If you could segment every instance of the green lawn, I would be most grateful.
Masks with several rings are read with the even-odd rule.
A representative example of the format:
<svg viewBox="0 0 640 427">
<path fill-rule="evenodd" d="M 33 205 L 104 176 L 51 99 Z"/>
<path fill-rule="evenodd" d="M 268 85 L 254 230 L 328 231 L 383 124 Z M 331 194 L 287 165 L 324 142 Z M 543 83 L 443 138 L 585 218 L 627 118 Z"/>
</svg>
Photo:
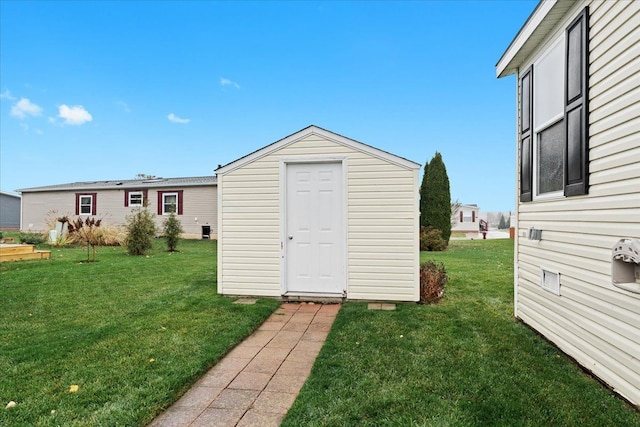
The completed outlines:
<svg viewBox="0 0 640 427">
<path fill-rule="evenodd" d="M 167 253 L 163 240 L 157 240 L 149 257 L 129 257 L 123 248 L 99 248 L 97 263 L 86 263 L 85 249 L 53 249 L 50 261 L 26 261 L 0 264 L 0 426 L 143 426 L 185 390 L 233 346 L 249 334 L 280 304 L 276 300 L 262 299 L 255 305 L 232 305 L 232 299 L 220 297 L 216 292 L 216 241 L 180 241 L 177 253 Z M 5 410 L 8 401 L 16 401 L 16 407 Z M 78 392 L 69 392 L 72 385 L 78 385 Z"/>
<path fill-rule="evenodd" d="M 508 240 L 454 241 L 445 253 L 422 253 L 422 260 L 433 259 L 445 263 L 450 279 L 444 300 L 435 306 L 399 304 L 396 311 L 368 311 L 366 303 L 346 303 L 340 312 L 310 376 L 284 422 L 283 426 L 640 426 L 640 414 L 579 368 L 555 348 L 527 327 L 513 318 L 513 240 Z"/>
</svg>

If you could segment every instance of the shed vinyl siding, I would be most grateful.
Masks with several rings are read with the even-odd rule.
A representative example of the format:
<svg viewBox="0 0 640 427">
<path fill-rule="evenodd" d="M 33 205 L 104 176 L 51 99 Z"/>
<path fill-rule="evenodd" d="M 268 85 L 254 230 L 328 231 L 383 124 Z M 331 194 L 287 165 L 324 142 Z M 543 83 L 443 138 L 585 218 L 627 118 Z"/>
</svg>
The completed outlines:
<svg viewBox="0 0 640 427">
<path fill-rule="evenodd" d="M 218 184 L 221 189 L 220 207 L 219 280 L 225 294 L 281 296 L 280 165 L 281 160 L 346 158 L 347 222 L 347 283 L 348 299 L 394 300 L 415 301 L 418 297 L 416 284 L 418 260 L 417 231 L 417 171 L 397 165 L 316 134 L 312 133 L 249 163 L 218 176 Z"/>
<path fill-rule="evenodd" d="M 640 296 L 614 287 L 611 282 L 611 258 L 613 245 L 622 237 L 640 239 L 640 70 L 640 2 L 636 1 L 578 2 L 521 68 L 525 70 L 537 55 L 588 5 L 590 10 L 589 53 L 589 195 L 521 203 L 517 205 L 518 233 L 516 257 L 516 312 L 518 317 L 535 328 L 635 405 L 640 404 Z M 540 284 L 542 269 L 560 272 L 560 296 L 545 291 Z M 527 240 L 522 233 L 530 227 L 542 229 L 542 241 Z"/>
</svg>

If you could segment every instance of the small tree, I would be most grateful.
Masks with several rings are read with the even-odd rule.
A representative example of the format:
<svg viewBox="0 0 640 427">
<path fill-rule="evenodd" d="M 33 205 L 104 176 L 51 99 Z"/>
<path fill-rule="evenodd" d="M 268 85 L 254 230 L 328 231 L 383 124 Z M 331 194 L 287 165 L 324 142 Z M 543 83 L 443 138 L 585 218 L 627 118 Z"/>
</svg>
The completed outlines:
<svg viewBox="0 0 640 427">
<path fill-rule="evenodd" d="M 128 232 L 127 243 L 128 253 L 131 255 L 145 255 L 152 247 L 156 231 L 156 227 L 153 214 L 145 207 L 134 209 L 131 214 L 127 218 L 127 228 Z"/>
<path fill-rule="evenodd" d="M 137 173 L 134 179 L 139 180 L 147 180 L 156 178 L 156 176 L 154 175 L 147 174 L 141 173 Z"/>
<path fill-rule="evenodd" d="M 498 229 L 502 230 L 508 228 L 504 215 L 501 215 L 498 227 Z"/>
<path fill-rule="evenodd" d="M 96 262 L 96 247 L 100 245 L 102 234 L 99 228 L 101 224 L 102 220 L 89 217 L 84 220 L 80 217 L 74 220 L 70 220 L 65 216 L 68 226 L 68 232 L 72 240 L 75 241 L 81 242 L 87 245 L 87 262 L 92 261 Z M 93 260 L 90 259 L 90 250 L 93 250 Z"/>
<path fill-rule="evenodd" d="M 451 202 L 451 226 L 452 228 L 456 226 L 458 224 L 459 220 L 459 215 L 458 215 L 462 204 L 457 200 L 453 202 Z"/>
<path fill-rule="evenodd" d="M 169 216 L 163 223 L 163 230 L 166 240 L 169 252 L 175 252 L 179 237 L 183 230 L 180 222 L 175 214 L 176 213 L 171 212 Z"/>
</svg>

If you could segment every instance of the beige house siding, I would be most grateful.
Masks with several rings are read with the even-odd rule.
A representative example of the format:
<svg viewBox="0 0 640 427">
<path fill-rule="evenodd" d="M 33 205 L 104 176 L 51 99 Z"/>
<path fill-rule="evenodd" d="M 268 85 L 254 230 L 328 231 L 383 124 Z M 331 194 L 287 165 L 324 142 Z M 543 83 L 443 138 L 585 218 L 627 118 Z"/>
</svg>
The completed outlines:
<svg viewBox="0 0 640 427">
<path fill-rule="evenodd" d="M 613 287 L 611 277 L 612 246 L 621 238 L 640 239 L 640 71 L 640 1 L 593 1 L 576 4 L 519 70 L 525 70 L 549 43 L 564 31 L 565 26 L 588 4 L 590 8 L 590 59 L 589 128 L 590 186 L 589 195 L 517 204 L 516 275 L 516 316 L 542 333 L 559 347 L 633 403 L 640 405 L 640 295 Z M 560 273 L 560 296 L 541 288 L 542 269 Z M 526 239 L 526 230 L 531 227 L 542 230 L 542 241 Z"/>
<path fill-rule="evenodd" d="M 245 165 L 218 176 L 218 183 L 222 195 L 220 199 L 219 277 L 220 291 L 226 294 L 281 296 L 281 246 L 280 165 L 282 160 L 330 158 L 346 158 L 347 222 L 347 294 L 349 299 L 390 300 L 416 301 L 418 297 L 418 256 L 417 227 L 418 221 L 417 188 L 418 170 L 406 168 L 316 134 L 310 134 Z"/>
<path fill-rule="evenodd" d="M 112 189 L 59 191 L 23 192 L 22 230 L 45 231 L 49 228 L 46 222 L 49 217 L 53 218 L 66 215 L 75 218 L 75 210 L 76 194 L 96 193 L 96 217 L 103 219 L 103 225 L 120 226 L 126 224 L 126 217 L 133 211 L 134 207 L 125 207 L 124 198 L 125 191 Z M 183 190 L 183 214 L 178 216 L 184 230 L 183 237 L 200 238 L 202 231 L 201 225 L 211 225 L 212 238 L 216 238 L 217 226 L 217 186 L 197 186 L 195 187 L 174 187 L 168 188 L 148 189 L 149 208 L 152 213 L 157 214 L 157 195 L 159 191 Z M 156 215 L 156 224 L 160 231 L 164 219 L 163 215 Z"/>
</svg>

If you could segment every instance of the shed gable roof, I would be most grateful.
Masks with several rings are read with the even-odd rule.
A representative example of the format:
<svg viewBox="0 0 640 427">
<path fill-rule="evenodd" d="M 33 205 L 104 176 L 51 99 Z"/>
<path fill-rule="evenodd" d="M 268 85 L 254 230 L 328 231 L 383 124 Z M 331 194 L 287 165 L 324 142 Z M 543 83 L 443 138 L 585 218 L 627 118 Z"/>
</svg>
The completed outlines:
<svg viewBox="0 0 640 427">
<path fill-rule="evenodd" d="M 541 0 L 513 40 L 496 65 L 496 75 L 498 78 L 507 76 L 511 74 L 517 73 L 518 69 L 526 59 L 535 49 L 551 32 L 558 23 L 575 4 L 575 0 Z"/>
<path fill-rule="evenodd" d="M 216 174 L 224 174 L 241 167 L 265 156 L 273 152 L 296 142 L 311 135 L 317 135 L 334 142 L 371 155 L 380 158 L 408 169 L 420 169 L 420 164 L 414 162 L 404 158 L 376 148 L 319 127 L 312 125 L 240 158 L 216 169 Z"/>
<path fill-rule="evenodd" d="M 94 190 L 117 189 L 140 189 L 155 188 L 178 187 L 209 186 L 217 186 L 217 179 L 215 176 L 203 176 L 199 177 L 158 178 L 148 179 L 120 180 L 98 181 L 78 182 L 63 184 L 28 188 L 16 190 L 23 193 L 34 192 L 59 191 L 77 191 Z"/>
</svg>

